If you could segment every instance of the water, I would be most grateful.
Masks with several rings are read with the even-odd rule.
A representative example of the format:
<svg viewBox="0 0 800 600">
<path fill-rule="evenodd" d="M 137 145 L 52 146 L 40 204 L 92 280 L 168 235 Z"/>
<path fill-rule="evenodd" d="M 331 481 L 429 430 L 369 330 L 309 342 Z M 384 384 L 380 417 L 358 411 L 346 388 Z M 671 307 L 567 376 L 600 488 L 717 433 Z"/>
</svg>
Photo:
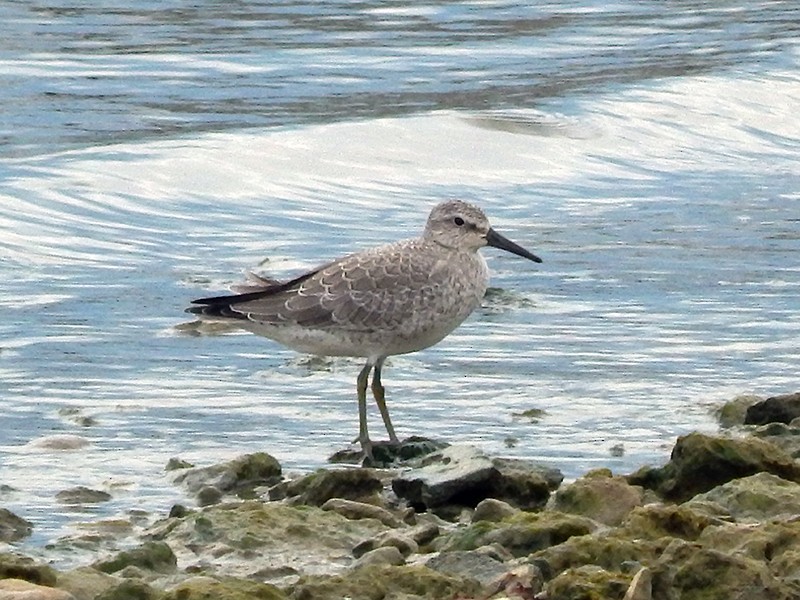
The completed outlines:
<svg viewBox="0 0 800 600">
<path fill-rule="evenodd" d="M 421 433 L 452 441 L 469 441 L 497 454 L 543 460 L 573 477 L 600 465 L 621 473 L 666 460 L 676 436 L 694 430 L 715 431 L 712 407 L 738 394 L 795 391 L 800 340 L 799 61 L 800 22 L 795 2 L 583 2 L 528 5 L 505 2 L 379 3 L 134 3 L 114 10 L 99 2 L 5 2 L 0 11 L 7 30 L 0 38 L 0 308 L 0 396 L 4 407 L 0 442 L 3 505 L 35 523 L 34 535 L 21 547 L 34 550 L 71 532 L 80 521 L 149 510 L 155 517 L 183 498 L 163 470 L 173 455 L 204 465 L 261 449 L 272 453 L 290 470 L 309 470 L 354 438 L 358 428 L 354 388 L 359 361 L 304 358 L 253 335 L 195 336 L 179 329 L 187 301 L 235 284 L 245 268 L 285 277 L 354 249 L 417 234 L 431 206 L 446 196 L 464 197 L 483 206 L 497 229 L 544 258 L 541 267 L 486 249 L 496 291 L 472 318 L 437 347 L 389 360 L 383 375 L 397 434 Z M 78 485 L 107 489 L 115 499 L 88 511 L 58 505 L 55 492 Z M 91 445 L 75 451 L 43 451 L 34 442 L 52 434 L 82 435 Z M 537 423 L 514 416 L 533 407 L 547 412 Z"/>
</svg>

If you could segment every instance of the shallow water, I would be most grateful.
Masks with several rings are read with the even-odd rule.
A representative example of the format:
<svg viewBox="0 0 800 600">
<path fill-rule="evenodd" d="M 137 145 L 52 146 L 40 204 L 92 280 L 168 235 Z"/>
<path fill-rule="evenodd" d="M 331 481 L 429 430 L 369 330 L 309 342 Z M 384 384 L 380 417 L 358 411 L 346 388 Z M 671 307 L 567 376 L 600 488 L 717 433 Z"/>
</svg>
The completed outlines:
<svg viewBox="0 0 800 600">
<path fill-rule="evenodd" d="M 715 428 L 712 407 L 740 393 L 769 394 L 796 390 L 800 321 L 800 220 L 798 22 L 793 2 L 561 3 L 532 7 L 511 3 L 324 3 L 172 4 L 141 2 L 115 12 L 96 2 L 3 4 L 3 17 L 17 32 L 0 41 L 0 96 L 4 105 L 0 170 L 0 307 L 0 394 L 4 408 L 0 453 L 3 504 L 36 524 L 26 549 L 52 542 L 82 520 L 142 509 L 161 514 L 182 497 L 163 471 L 173 455 L 205 465 L 258 449 L 271 452 L 290 470 L 314 469 L 355 436 L 357 424 L 354 390 L 359 361 L 310 359 L 251 335 L 196 336 L 181 330 L 187 301 L 236 283 L 246 268 L 285 277 L 354 249 L 417 234 L 431 206 L 444 197 L 463 197 L 483 205 L 497 229 L 544 258 L 542 266 L 486 249 L 496 291 L 462 327 L 435 348 L 389 360 L 384 377 L 397 432 L 474 443 L 495 454 L 540 459 L 575 477 L 591 467 L 606 466 L 622 473 L 666 459 L 677 434 Z M 59 506 L 54 493 L 76 485 L 107 489 L 115 499 L 88 511 Z M 46 451 L 30 443 L 52 434 L 81 434 L 91 445 L 75 451 Z M 537 423 L 516 415 L 532 408 L 546 411 Z"/>
</svg>

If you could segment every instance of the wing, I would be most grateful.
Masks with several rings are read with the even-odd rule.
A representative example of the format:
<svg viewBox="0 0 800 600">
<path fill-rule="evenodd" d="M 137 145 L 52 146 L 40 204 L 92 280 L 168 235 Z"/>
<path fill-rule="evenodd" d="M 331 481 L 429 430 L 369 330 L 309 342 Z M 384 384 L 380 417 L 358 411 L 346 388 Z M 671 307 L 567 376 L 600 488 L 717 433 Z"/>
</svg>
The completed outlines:
<svg viewBox="0 0 800 600">
<path fill-rule="evenodd" d="M 215 316 L 244 319 L 276 325 L 291 324 L 314 328 L 335 328 L 356 331 L 364 331 L 397 327 L 431 301 L 442 278 L 435 254 L 419 247 L 421 242 L 413 240 L 388 245 L 348 256 L 310 272 L 287 283 L 240 295 L 198 300 L 194 303 L 205 305 L 197 312 L 208 315 L 209 307 L 216 311 Z"/>
</svg>

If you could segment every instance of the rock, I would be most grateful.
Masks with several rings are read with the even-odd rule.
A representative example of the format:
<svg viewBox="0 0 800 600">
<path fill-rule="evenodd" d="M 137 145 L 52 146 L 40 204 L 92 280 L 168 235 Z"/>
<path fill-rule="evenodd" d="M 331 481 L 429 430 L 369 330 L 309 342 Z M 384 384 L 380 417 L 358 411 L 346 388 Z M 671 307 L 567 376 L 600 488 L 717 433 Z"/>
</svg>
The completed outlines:
<svg viewBox="0 0 800 600">
<path fill-rule="evenodd" d="M 163 542 L 152 542 L 147 542 L 136 548 L 118 553 L 113 559 L 99 562 L 92 565 L 98 570 L 105 573 L 114 573 L 130 566 L 134 566 L 144 570 L 162 573 L 172 573 L 177 567 L 177 559 L 169 545 Z"/>
<path fill-rule="evenodd" d="M 92 504 L 110 501 L 112 497 L 110 494 L 101 490 L 96 490 L 81 486 L 60 491 L 56 495 L 56 500 L 61 503 L 66 504 Z"/>
<path fill-rule="evenodd" d="M 324 510 L 328 510 L 333 511 L 349 519 L 358 519 L 371 518 L 376 519 L 388 527 L 397 528 L 404 524 L 398 518 L 389 511 L 381 507 L 370 504 L 348 500 L 341 498 L 330 498 L 320 507 Z"/>
<path fill-rule="evenodd" d="M 272 585 L 246 580 L 230 578 L 219 578 L 204 576 L 197 576 L 186 580 L 166 592 L 159 600 L 286 600 L 286 595 Z"/>
<path fill-rule="evenodd" d="M 162 594 L 144 582 L 138 580 L 124 579 L 117 585 L 107 589 L 95 597 L 93 600 L 161 600 Z"/>
<path fill-rule="evenodd" d="M 361 502 L 370 500 L 377 501 L 377 495 L 383 488 L 383 484 L 373 469 L 357 468 L 348 469 L 321 470 L 278 487 L 270 490 L 270 499 L 275 500 L 284 497 L 292 498 L 295 502 L 315 506 L 321 506 L 334 497 Z"/>
<path fill-rule="evenodd" d="M 374 537 L 388 530 L 386 526 L 374 519 L 350 520 L 332 511 L 325 511 L 315 506 L 268 503 L 250 500 L 220 504 L 194 511 L 181 519 L 168 519 L 152 527 L 148 533 L 150 538 L 167 542 L 183 564 L 193 564 L 205 571 L 214 570 L 236 577 L 250 577 L 257 573 L 280 573 L 289 565 L 300 572 L 327 573 L 339 572 L 353 563 L 352 548 L 360 541 Z M 276 575 L 275 582 L 286 583 L 284 575 Z"/>
<path fill-rule="evenodd" d="M 94 600 L 104 592 L 117 586 L 120 582 L 118 578 L 102 572 L 90 567 L 79 567 L 68 571 L 58 574 L 57 579 L 57 586 L 75 596 L 76 600 Z"/>
<path fill-rule="evenodd" d="M 800 417 L 800 392 L 788 394 L 770 397 L 760 402 L 755 403 L 747 409 L 744 424 L 750 424 L 761 425 L 774 422 L 778 422 L 786 424 L 790 423 L 795 418 Z"/>
<path fill-rule="evenodd" d="M 430 543 L 438 537 L 441 531 L 439 526 L 433 522 L 424 522 L 426 523 L 421 523 L 411 529 L 408 533 L 409 537 L 415 541 L 418 546 L 424 546 Z"/>
<path fill-rule="evenodd" d="M 452 446 L 426 458 L 421 466 L 396 477 L 392 482 L 392 487 L 397 496 L 407 500 L 418 512 L 448 504 L 460 506 L 475 507 L 480 501 L 490 497 L 501 499 L 521 508 L 531 509 L 543 506 L 547 500 L 551 490 L 557 488 L 563 477 L 558 471 L 527 461 L 519 460 L 490 458 L 478 449 L 468 446 Z"/>
<path fill-rule="evenodd" d="M 190 493 L 196 494 L 204 488 L 211 487 L 217 488 L 220 492 L 236 494 L 245 497 L 252 497 L 254 488 L 258 486 L 265 486 L 274 485 L 282 479 L 282 470 L 278 461 L 269 454 L 261 452 L 240 456 L 233 460 L 217 465 L 206 467 L 198 467 L 179 470 L 173 481 L 186 487 Z"/>
<path fill-rule="evenodd" d="M 481 586 L 486 587 L 497 581 L 507 573 L 506 565 L 482 552 L 474 551 L 456 551 L 437 554 L 425 562 L 425 566 L 436 571 L 464 579 L 473 579 L 479 582 Z"/>
<path fill-rule="evenodd" d="M 75 600 L 74 596 L 65 591 L 32 583 L 25 580 L 11 578 L 0 580 L 0 600 Z"/>
<path fill-rule="evenodd" d="M 753 405 L 763 399 L 762 397 L 753 395 L 740 395 L 727 402 L 715 411 L 716 417 L 721 428 L 730 428 L 743 425 L 745 422 L 745 417 L 748 409 Z"/>
<path fill-rule="evenodd" d="M 353 567 L 355 569 L 363 568 L 367 566 L 384 565 L 400 565 L 405 562 L 405 558 L 399 549 L 393 546 L 382 546 L 369 551 L 362 555 L 356 562 Z"/>
<path fill-rule="evenodd" d="M 520 511 L 506 502 L 492 498 L 487 498 L 478 503 L 474 511 L 471 519 L 473 523 L 481 521 L 498 522 Z"/>
<path fill-rule="evenodd" d="M 544 590 L 546 597 L 561 600 L 600 600 L 623 597 L 630 585 L 630 579 L 620 573 L 610 572 L 596 565 L 586 565 L 569 569 L 560 573 L 545 584 Z"/>
<path fill-rule="evenodd" d="M 623 600 L 652 600 L 652 572 L 646 567 L 642 567 L 637 572 L 631 582 L 624 596 Z"/>
<path fill-rule="evenodd" d="M 358 558 L 374 549 L 382 547 L 396 547 L 403 557 L 407 557 L 412 554 L 418 552 L 419 548 L 417 544 L 413 539 L 393 531 L 389 531 L 381 533 L 377 536 L 361 542 L 354 547 L 352 552 L 354 557 Z"/>
<path fill-rule="evenodd" d="M 32 534 L 33 524 L 25 519 L 18 516 L 5 508 L 0 508 L 0 542 L 11 542 L 18 541 Z"/>
<path fill-rule="evenodd" d="M 195 466 L 194 464 L 179 458 L 180 457 L 171 457 L 168 461 L 165 467 L 165 471 L 169 471 L 180 470 L 191 468 Z"/>
<path fill-rule="evenodd" d="M 772 473 L 787 480 L 800 481 L 800 465 L 782 450 L 775 445 L 756 438 L 743 438 L 716 437 L 698 433 L 692 433 L 679 438 L 672 452 L 670 463 L 658 469 L 644 468 L 627 477 L 629 483 L 651 489 L 666 499 L 681 502 L 733 479 L 744 477 L 763 471 Z"/>
<path fill-rule="evenodd" d="M 800 419 L 795 419 L 789 425 L 776 422 L 761 426 L 752 431 L 751 435 L 762 439 L 771 443 L 781 448 L 794 459 L 800 459 Z"/>
<path fill-rule="evenodd" d="M 591 472 L 567 486 L 562 486 L 551 499 L 550 506 L 558 511 L 582 515 L 607 525 L 619 525 L 634 507 L 644 505 L 644 490 L 639 486 L 632 486 L 623 477 L 613 476 L 609 470 L 600 470 Z"/>
<path fill-rule="evenodd" d="M 630 535 L 621 531 L 605 532 L 589 535 L 572 537 L 560 544 L 539 551 L 528 557 L 529 561 L 540 569 L 547 579 L 560 572 L 588 564 L 599 566 L 608 571 L 625 571 L 628 564 L 650 564 L 656 559 L 671 540 L 663 538 L 656 540 L 638 538 L 635 533 Z"/>
<path fill-rule="evenodd" d="M 373 457 L 369 464 L 364 463 L 362 449 L 346 449 L 337 452 L 327 460 L 331 463 L 340 463 L 360 465 L 379 468 L 385 468 L 404 464 L 445 448 L 449 445 L 445 442 L 418 436 L 411 436 L 397 444 L 379 441 L 373 443 Z"/>
<path fill-rule="evenodd" d="M 788 600 L 797 598 L 797 592 L 770 574 L 765 564 L 737 554 L 728 554 L 693 543 L 679 541 L 669 546 L 653 568 L 653 596 L 659 598 L 679 598 L 683 600 L 751 600 L 755 598 L 767 598 L 771 600 Z"/>
<path fill-rule="evenodd" d="M 692 510 L 690 506 L 684 505 L 662 504 L 651 504 L 633 509 L 624 522 L 620 532 L 633 539 L 640 539 L 657 540 L 664 537 L 677 538 L 685 540 L 695 540 L 700 536 L 704 529 L 713 523 L 712 519 L 705 514 Z"/>
<path fill-rule="evenodd" d="M 200 488 L 195 495 L 197 505 L 201 507 L 216 504 L 222 501 L 224 494 L 219 488 L 209 485 Z"/>
<path fill-rule="evenodd" d="M 25 447 L 40 450 L 77 450 L 85 448 L 91 444 L 90 440 L 83 436 L 68 434 L 53 434 L 30 441 Z"/>
<path fill-rule="evenodd" d="M 759 522 L 779 517 L 800 514 L 800 484 L 785 480 L 769 473 L 762 472 L 749 477 L 733 480 L 697 496 L 686 504 L 691 507 L 696 502 L 712 502 L 722 507 L 735 519 Z"/>
<path fill-rule="evenodd" d="M 22 579 L 37 584 L 45 586 L 55 586 L 57 577 L 56 572 L 50 566 L 38 563 L 29 557 L 14 553 L 0 553 L 0 580 L 8 578 L 11 579 Z"/>
<path fill-rule="evenodd" d="M 583 517 L 551 511 L 545 511 L 538 513 L 520 512 L 498 523 L 482 521 L 451 532 L 440 537 L 435 544 L 439 551 L 473 550 L 481 546 L 498 544 L 516 557 L 525 556 L 541 549 L 560 544 L 571 537 L 585 535 L 596 529 L 597 525 L 592 521 Z"/>
<path fill-rule="evenodd" d="M 343 575 L 327 576 L 308 575 L 301 577 L 297 583 L 289 587 L 288 594 L 291 598 L 298 600 L 341 600 L 346 597 L 352 600 L 402 599 L 417 600 L 440 600 L 446 598 L 472 598 L 479 592 L 480 585 L 473 580 L 454 577 L 417 565 L 388 566 L 384 565 L 369 565 Z"/>
</svg>

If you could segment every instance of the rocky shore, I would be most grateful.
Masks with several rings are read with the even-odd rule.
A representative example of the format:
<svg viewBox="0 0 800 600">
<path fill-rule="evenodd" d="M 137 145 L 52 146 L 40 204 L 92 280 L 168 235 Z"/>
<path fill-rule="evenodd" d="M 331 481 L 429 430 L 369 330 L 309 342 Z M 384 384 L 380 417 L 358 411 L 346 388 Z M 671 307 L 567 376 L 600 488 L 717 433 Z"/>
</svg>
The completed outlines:
<svg viewBox="0 0 800 600">
<path fill-rule="evenodd" d="M 491 457 L 469 446 L 443 446 L 429 440 L 409 439 L 399 448 L 381 448 L 377 457 L 387 464 L 370 468 L 338 465 L 307 475 L 288 478 L 272 455 L 258 452 L 223 464 L 199 468 L 174 459 L 166 468 L 194 502 L 171 507 L 168 516 L 138 532 L 132 521 L 104 521 L 71 543 L 92 555 L 82 567 L 58 571 L 43 561 L 14 551 L 14 544 L 31 534 L 31 524 L 0 507 L 0 541 L 10 550 L 0 553 L 0 600 L 267 600 L 390 599 L 707 600 L 800 599 L 800 393 L 766 399 L 738 398 L 720 409 L 721 435 L 693 433 L 678 438 L 668 463 L 622 475 L 601 468 L 566 484 L 557 470 L 527 461 Z M 74 489 L 65 502 L 98 502 L 95 490 Z M 103 540 L 126 538 L 126 550 L 109 552 Z"/>
</svg>

